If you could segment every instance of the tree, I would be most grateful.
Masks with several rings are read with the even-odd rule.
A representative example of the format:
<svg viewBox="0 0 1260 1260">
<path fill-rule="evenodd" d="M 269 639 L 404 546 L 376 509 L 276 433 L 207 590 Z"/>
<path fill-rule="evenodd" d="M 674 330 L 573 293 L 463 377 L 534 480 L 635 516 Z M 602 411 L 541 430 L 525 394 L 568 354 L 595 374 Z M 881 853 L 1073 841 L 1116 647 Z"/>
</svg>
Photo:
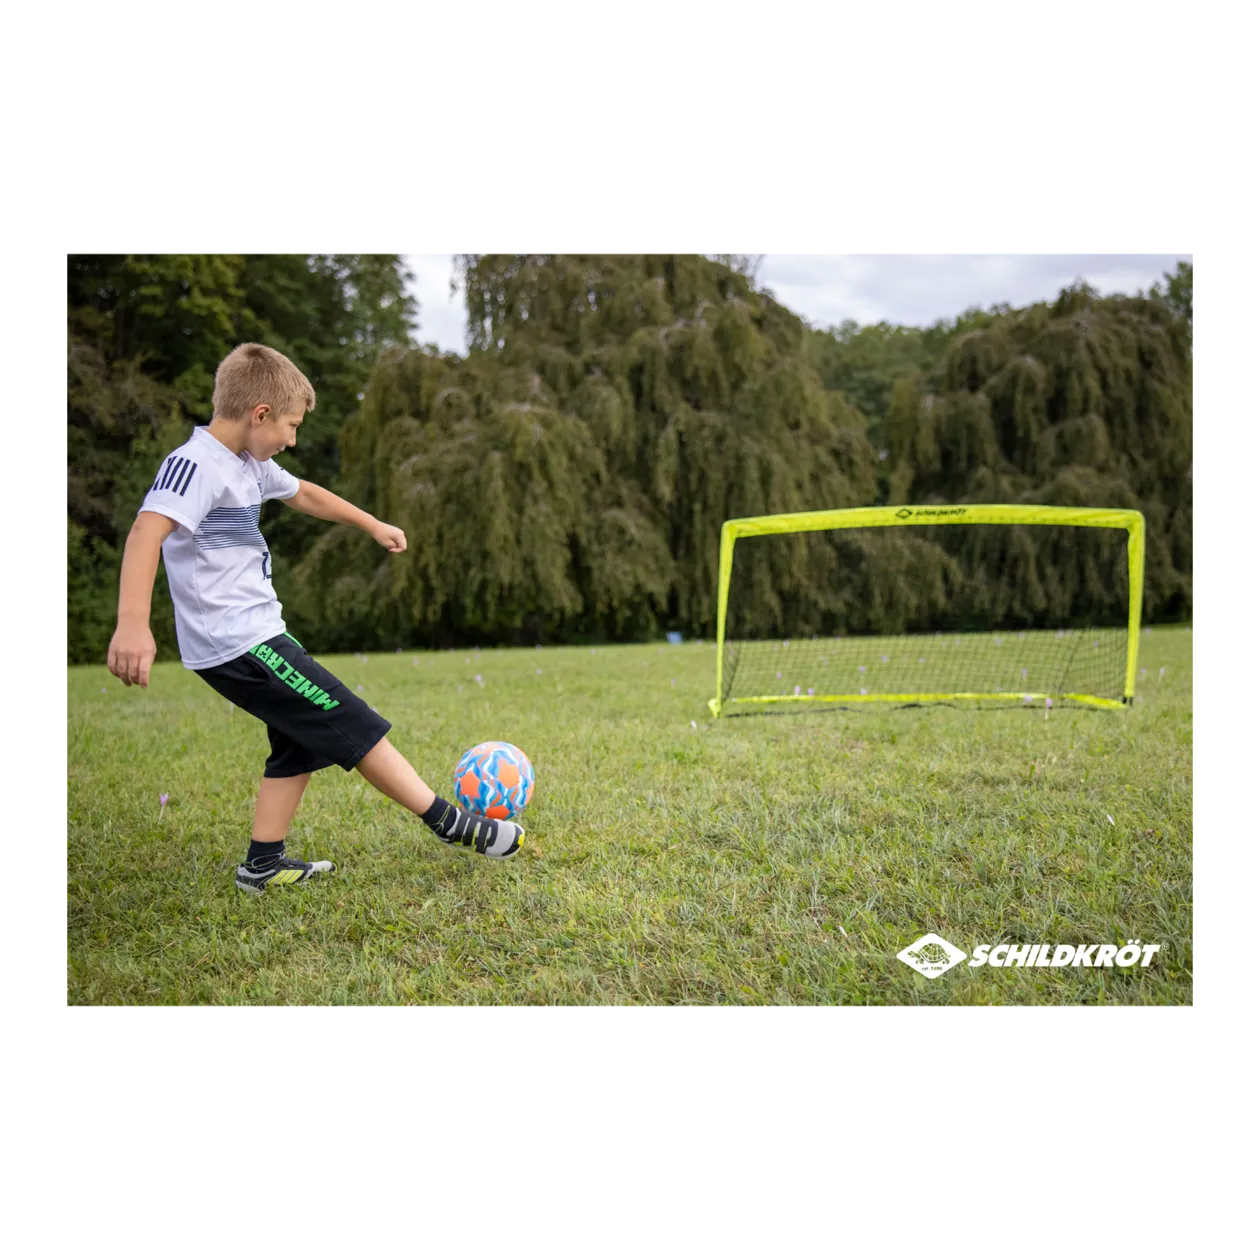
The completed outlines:
<svg viewBox="0 0 1260 1260">
<path fill-rule="evenodd" d="M 1193 264 L 1180 260 L 1175 273 L 1164 273 L 1164 285 L 1153 285 L 1150 296 L 1154 299 L 1161 301 L 1192 328 Z"/>
<path fill-rule="evenodd" d="M 1065 288 L 1054 302 L 1002 313 L 982 326 L 954 333 L 937 363 L 911 388 L 900 393 L 890 415 L 896 462 L 890 477 L 889 502 L 1019 502 L 1140 508 L 1147 517 L 1146 619 L 1187 617 L 1191 608 L 1191 372 L 1189 320 L 1161 297 L 1103 297 L 1084 284 Z M 1094 607 L 1107 603 L 1112 587 L 1095 567 Z M 994 572 L 1010 557 L 990 556 Z M 1026 582 L 1034 581 L 1033 569 L 1024 569 Z M 1081 551 L 1082 573 L 1089 558 Z M 1012 534 L 1011 546 L 1025 545 Z M 1048 535 L 1037 546 L 1052 546 Z"/>
<path fill-rule="evenodd" d="M 192 425 L 210 421 L 214 368 L 236 343 L 264 341 L 292 357 L 316 387 L 319 405 L 303 427 L 301 444 L 284 462 L 298 475 L 332 485 L 339 475 L 336 435 L 357 403 L 373 363 L 385 347 L 409 344 L 416 305 L 405 289 L 407 274 L 396 256 L 75 255 L 68 265 L 69 488 L 70 659 L 103 660 L 112 625 L 122 544 L 163 454 L 186 439 Z M 319 531 L 277 505 L 269 511 L 268 538 L 281 562 L 300 557 Z M 153 627 L 163 657 L 175 651 L 166 583 L 156 583 Z"/>
<path fill-rule="evenodd" d="M 805 354 L 805 326 L 737 270 L 697 256 L 535 256 L 462 256 L 471 349 L 467 360 L 415 352 L 386 356 L 374 373 L 361 409 L 342 434 L 347 483 L 372 512 L 400 523 L 413 540 L 406 556 L 385 563 L 349 531 L 330 531 L 302 568 L 308 615 L 340 630 L 339 644 L 364 643 L 373 630 L 362 610 L 388 604 L 386 643 L 417 629 L 428 642 L 642 637 L 665 625 L 696 633 L 713 630 L 719 526 L 727 516 L 863 503 L 874 493 L 873 459 L 858 413 L 822 388 Z M 776 590 L 799 582 L 799 572 L 763 575 Z"/>
</svg>

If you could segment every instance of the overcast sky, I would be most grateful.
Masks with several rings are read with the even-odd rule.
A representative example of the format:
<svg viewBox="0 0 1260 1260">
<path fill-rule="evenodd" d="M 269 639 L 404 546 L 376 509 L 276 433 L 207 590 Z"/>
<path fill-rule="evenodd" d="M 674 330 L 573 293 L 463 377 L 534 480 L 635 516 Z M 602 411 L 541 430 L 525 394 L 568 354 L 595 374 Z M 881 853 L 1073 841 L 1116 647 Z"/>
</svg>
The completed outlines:
<svg viewBox="0 0 1260 1260">
<path fill-rule="evenodd" d="M 816 327 L 827 327 L 851 318 L 861 323 L 886 322 L 919 325 L 958 315 L 971 306 L 988 307 L 1003 301 L 1017 307 L 1056 296 L 1060 289 L 1080 277 L 1104 293 L 1145 291 L 1181 260 L 1192 261 L 1192 255 L 767 255 L 762 260 L 757 275 L 758 286 L 770 290 L 777 300 Z M 451 297 L 452 255 L 409 255 L 406 260 L 416 278 L 413 291 L 421 305 L 419 341 L 434 342 L 443 350 L 466 351 L 463 292 Z"/>
</svg>

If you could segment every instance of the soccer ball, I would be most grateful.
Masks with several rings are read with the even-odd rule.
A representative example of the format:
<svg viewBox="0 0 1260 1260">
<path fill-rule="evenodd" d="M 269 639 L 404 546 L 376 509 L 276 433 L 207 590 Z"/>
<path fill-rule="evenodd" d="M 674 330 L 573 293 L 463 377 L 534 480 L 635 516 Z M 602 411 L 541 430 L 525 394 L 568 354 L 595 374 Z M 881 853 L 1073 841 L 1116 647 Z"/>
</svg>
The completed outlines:
<svg viewBox="0 0 1260 1260">
<path fill-rule="evenodd" d="M 528 757 L 517 746 L 501 741 L 487 741 L 469 749 L 460 760 L 455 771 L 455 799 L 461 807 L 473 813 L 496 819 L 509 819 L 523 810 L 531 799 L 535 778 L 534 769 Z"/>
</svg>

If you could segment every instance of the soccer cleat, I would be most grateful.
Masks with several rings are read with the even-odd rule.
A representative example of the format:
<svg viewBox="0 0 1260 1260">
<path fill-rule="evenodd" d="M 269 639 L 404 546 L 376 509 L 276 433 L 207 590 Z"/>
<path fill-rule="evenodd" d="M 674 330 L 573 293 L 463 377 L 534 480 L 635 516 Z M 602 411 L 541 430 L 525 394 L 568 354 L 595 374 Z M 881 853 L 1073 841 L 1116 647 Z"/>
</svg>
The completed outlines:
<svg viewBox="0 0 1260 1260">
<path fill-rule="evenodd" d="M 267 886 L 285 886 L 304 882 L 321 873 L 335 871 L 335 864 L 330 861 L 305 862 L 281 856 L 276 864 L 263 870 L 253 870 L 246 863 L 238 866 L 235 880 L 237 889 L 260 894 Z"/>
<path fill-rule="evenodd" d="M 489 857 L 506 858 L 514 855 L 519 851 L 525 831 L 517 824 L 506 820 L 495 820 L 471 813 L 457 806 L 448 804 L 446 811 L 432 829 L 445 844 L 461 844 Z"/>
</svg>

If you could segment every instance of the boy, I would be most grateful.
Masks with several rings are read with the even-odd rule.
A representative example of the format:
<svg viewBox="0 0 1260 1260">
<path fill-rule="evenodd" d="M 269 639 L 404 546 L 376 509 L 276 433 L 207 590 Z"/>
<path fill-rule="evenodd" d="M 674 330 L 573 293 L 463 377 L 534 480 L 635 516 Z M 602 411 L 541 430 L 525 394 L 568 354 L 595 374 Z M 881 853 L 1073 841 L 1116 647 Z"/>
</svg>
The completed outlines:
<svg viewBox="0 0 1260 1260">
<path fill-rule="evenodd" d="M 165 560 L 182 663 L 233 703 L 266 723 L 271 747 L 259 789 L 249 851 L 236 873 L 236 887 L 252 892 L 304 881 L 335 868 L 331 861 L 302 862 L 285 856 L 284 840 L 311 773 L 335 764 L 358 771 L 373 786 L 420 817 L 446 843 L 461 843 L 494 858 L 518 853 L 523 832 L 517 824 L 475 816 L 437 796 L 384 736 L 391 726 L 288 636 L 271 580 L 270 555 L 258 525 L 261 503 L 274 497 L 316 518 L 358 526 L 393 554 L 406 550 L 404 531 L 376 519 L 323 488 L 294 478 L 271 458 L 295 444 L 304 413 L 315 408 L 315 393 L 308 380 L 284 355 L 259 344 L 243 344 L 230 353 L 215 372 L 214 418 L 165 459 L 128 535 L 121 572 L 118 623 L 108 653 L 108 669 L 125 684 L 147 687 L 156 649 L 149 626 L 150 602 L 160 549 Z"/>
</svg>

